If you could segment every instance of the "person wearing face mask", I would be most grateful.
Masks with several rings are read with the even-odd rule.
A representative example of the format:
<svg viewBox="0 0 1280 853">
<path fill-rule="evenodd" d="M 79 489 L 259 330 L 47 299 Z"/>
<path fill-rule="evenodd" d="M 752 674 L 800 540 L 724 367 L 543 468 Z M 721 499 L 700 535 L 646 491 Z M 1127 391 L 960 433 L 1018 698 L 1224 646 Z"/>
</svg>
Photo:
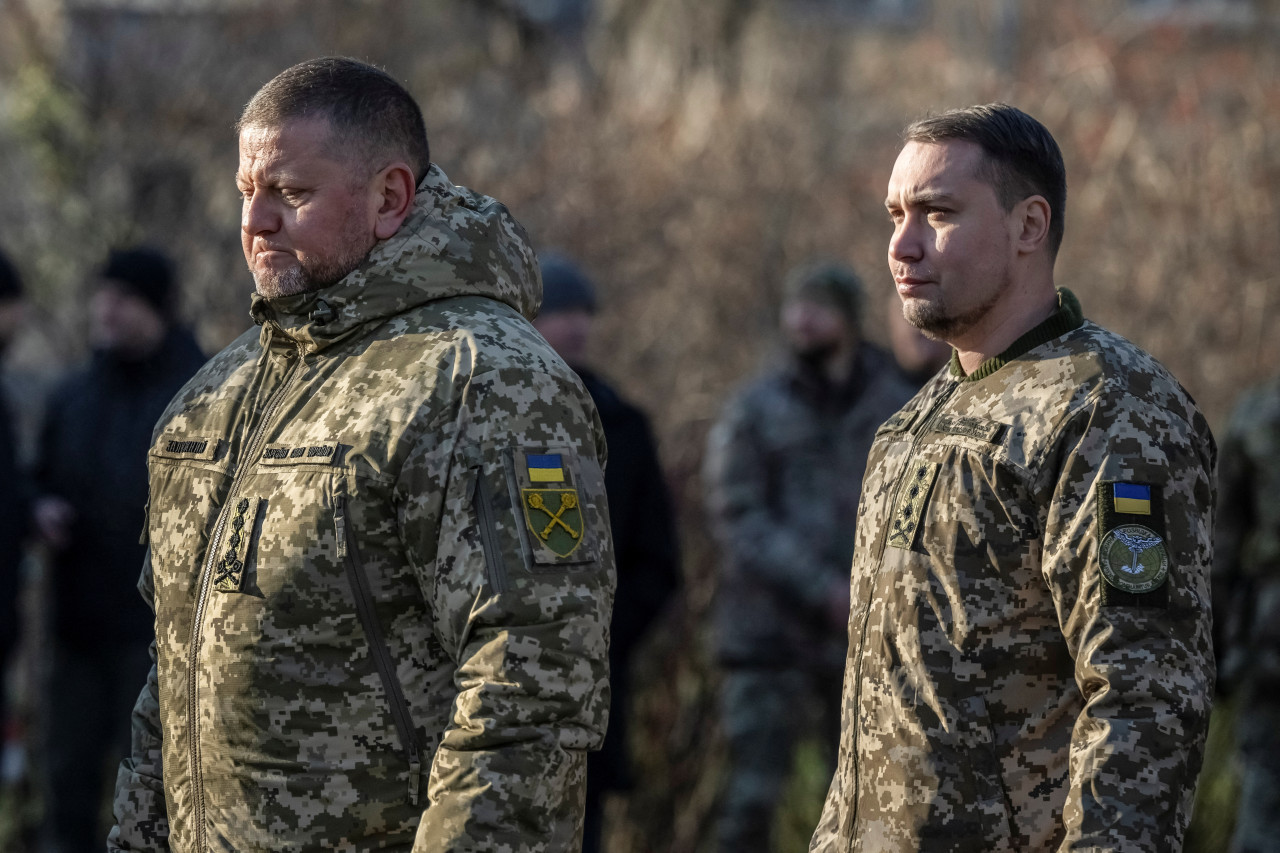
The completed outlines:
<svg viewBox="0 0 1280 853">
<path fill-rule="evenodd" d="M 35 468 L 34 526 L 49 560 L 52 657 L 45 701 L 45 831 L 49 851 L 76 851 L 100 847 L 105 832 L 99 823 L 109 767 L 119 763 L 129 746 L 129 712 L 149 667 L 148 648 L 153 633 L 152 616 L 136 591 L 145 548 L 139 544 L 147 499 L 146 459 L 154 424 L 173 395 L 205 361 L 192 335 L 176 320 L 177 279 L 172 259 L 152 247 L 115 250 L 91 277 L 89 303 L 91 359 L 64 378 L 53 390 L 45 414 Z"/>
<path fill-rule="evenodd" d="M 708 510 L 723 559 L 716 606 L 717 657 L 723 669 L 722 722 L 730 753 L 717 833 L 720 851 L 770 850 L 773 816 L 791 767 L 794 747 L 802 735 L 816 732 L 830 758 L 837 742 L 840 678 L 849 608 L 849 574 L 859 493 L 867 453 L 878 426 L 912 396 L 889 354 L 862 338 L 863 286 L 854 272 L 844 265 L 814 260 L 788 275 L 780 319 L 787 350 L 782 362 L 746 386 L 730 402 L 709 436 L 705 471 Z"/>
</svg>

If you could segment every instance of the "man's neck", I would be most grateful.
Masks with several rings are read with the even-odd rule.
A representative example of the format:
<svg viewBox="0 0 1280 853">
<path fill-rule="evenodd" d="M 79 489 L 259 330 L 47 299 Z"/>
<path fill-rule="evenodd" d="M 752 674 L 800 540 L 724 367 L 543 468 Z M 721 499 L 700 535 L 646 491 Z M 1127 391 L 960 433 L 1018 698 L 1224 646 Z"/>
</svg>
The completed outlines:
<svg viewBox="0 0 1280 853">
<path fill-rule="evenodd" d="M 1020 337 L 1046 320 L 1057 310 L 1057 295 L 1051 278 L 1042 283 L 1019 293 L 1011 294 L 1012 298 L 988 312 L 979 323 L 953 341 L 948 341 L 955 349 L 961 366 L 967 375 L 989 360 L 1001 354 Z"/>
</svg>

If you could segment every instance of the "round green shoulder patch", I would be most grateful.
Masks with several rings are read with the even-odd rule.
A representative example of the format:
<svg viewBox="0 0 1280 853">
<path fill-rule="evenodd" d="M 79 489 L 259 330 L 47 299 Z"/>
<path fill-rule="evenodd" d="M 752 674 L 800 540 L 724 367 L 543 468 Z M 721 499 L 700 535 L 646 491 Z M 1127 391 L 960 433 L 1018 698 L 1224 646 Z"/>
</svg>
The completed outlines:
<svg viewBox="0 0 1280 853">
<path fill-rule="evenodd" d="M 1107 532 L 1099 546 L 1099 555 L 1101 571 L 1105 580 L 1112 586 L 1127 593 L 1144 593 L 1153 591 L 1162 585 L 1168 576 L 1168 555 L 1163 538 L 1152 530 L 1142 525 L 1131 524 L 1119 526 Z"/>
</svg>

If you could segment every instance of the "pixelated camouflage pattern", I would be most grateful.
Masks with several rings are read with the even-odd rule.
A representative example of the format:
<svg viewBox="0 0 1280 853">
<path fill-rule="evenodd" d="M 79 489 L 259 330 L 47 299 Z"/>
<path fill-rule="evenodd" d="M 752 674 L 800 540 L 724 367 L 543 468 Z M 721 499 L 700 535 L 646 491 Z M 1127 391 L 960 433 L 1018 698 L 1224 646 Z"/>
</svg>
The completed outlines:
<svg viewBox="0 0 1280 853">
<path fill-rule="evenodd" d="M 1075 851 L 1180 851 L 1203 751 L 1214 675 L 1209 616 L 1215 447 L 1207 424 L 1187 394 L 1155 360 L 1126 340 L 1082 319 L 1075 299 L 1064 291 L 1056 323 L 1072 321 L 991 371 L 941 374 L 881 430 L 871 452 L 859 514 L 840 761 L 811 851 Z M 1099 570 L 1096 483 L 1109 480 L 1152 484 L 1163 496 L 1170 573 L 1160 595 L 1126 601 L 1109 600 Z M 905 548 L 887 545 L 903 488 L 909 492 L 921 468 L 938 465 L 918 529 Z"/>
<path fill-rule="evenodd" d="M 133 751 L 119 772 L 110 849 L 160 851 L 570 851 L 579 845 L 586 751 L 599 745 L 607 718 L 607 626 L 614 584 L 602 472 L 604 438 L 586 390 L 528 323 L 541 293 L 535 258 L 522 229 L 497 202 L 453 185 L 433 166 L 403 227 L 343 281 L 315 293 L 273 300 L 254 298 L 253 313 L 262 330 L 247 333 L 216 357 L 180 392 L 158 425 L 150 458 L 149 561 L 140 586 L 156 614 L 155 667 L 134 712 Z M 583 546 L 565 559 L 540 553 L 518 505 L 527 453 L 561 453 L 566 481 L 580 499 Z"/>
<path fill-rule="evenodd" d="M 707 503 L 723 565 L 717 596 L 717 639 L 720 660 L 729 664 L 794 665 L 798 660 L 819 664 L 818 658 L 836 655 L 832 664 L 838 668 L 847 648 L 844 635 L 831 631 L 824 614 L 832 584 L 845 580 L 854 545 L 853 525 L 868 451 L 878 426 L 912 397 L 913 390 L 901 380 L 887 353 L 866 344 L 860 348 L 857 380 L 862 392 L 847 402 L 820 395 L 795 364 L 788 364 L 750 382 L 730 400 L 708 438 L 705 468 Z"/>
<path fill-rule="evenodd" d="M 1275 690 L 1280 689 L 1280 378 L 1244 393 L 1234 409 L 1223 440 L 1219 479 L 1219 504 L 1214 577 L 1214 601 L 1224 672 L 1233 682 L 1267 683 L 1265 702 L 1280 706 Z"/>
</svg>

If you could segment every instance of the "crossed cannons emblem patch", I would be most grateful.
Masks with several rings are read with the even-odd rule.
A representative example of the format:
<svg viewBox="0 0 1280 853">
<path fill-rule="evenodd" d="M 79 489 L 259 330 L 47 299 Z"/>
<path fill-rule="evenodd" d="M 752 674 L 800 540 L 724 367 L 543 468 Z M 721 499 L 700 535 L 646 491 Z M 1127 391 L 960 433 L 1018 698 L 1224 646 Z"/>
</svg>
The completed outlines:
<svg viewBox="0 0 1280 853">
<path fill-rule="evenodd" d="M 581 508 L 576 488 L 563 489 L 522 489 L 522 502 L 525 519 L 529 529 L 544 546 L 560 557 L 567 557 L 582 544 L 583 524 Z"/>
</svg>

